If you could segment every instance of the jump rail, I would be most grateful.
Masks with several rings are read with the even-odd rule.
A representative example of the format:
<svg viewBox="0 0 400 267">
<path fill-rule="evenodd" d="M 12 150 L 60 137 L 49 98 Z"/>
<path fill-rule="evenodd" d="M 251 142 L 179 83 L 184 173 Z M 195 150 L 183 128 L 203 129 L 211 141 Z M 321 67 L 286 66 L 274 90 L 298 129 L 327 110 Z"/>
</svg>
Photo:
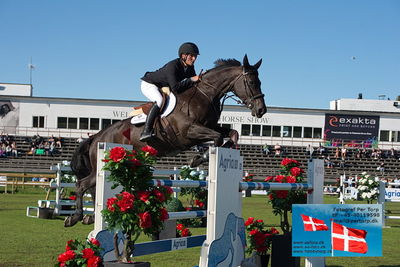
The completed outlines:
<svg viewBox="0 0 400 267">
<path fill-rule="evenodd" d="M 207 235 L 184 238 L 176 238 L 139 244 L 135 245 L 135 256 L 148 254 L 191 247 L 196 244 L 202 245 L 199 266 L 229 266 L 219 264 L 221 258 L 225 259 L 229 255 L 231 266 L 239 266 L 244 259 L 245 233 L 244 221 L 242 217 L 242 190 L 293 190 L 302 189 L 309 190 L 308 203 L 318 204 L 323 202 L 323 160 L 314 160 L 309 162 L 308 173 L 308 184 L 297 184 L 242 182 L 243 172 L 243 160 L 238 150 L 218 148 L 210 149 L 209 174 L 207 181 L 169 180 L 161 180 L 155 179 L 151 183 L 158 186 L 162 185 L 176 187 L 208 187 L 208 211 L 180 212 L 169 213 L 170 219 L 185 218 L 189 216 L 200 217 L 207 216 Z M 102 237 L 106 225 L 101 216 L 101 211 L 106 205 L 107 199 L 120 191 L 118 188 L 113 191 L 106 178 L 108 172 L 102 171 L 104 151 L 117 146 L 121 146 L 131 150 L 131 146 L 114 144 L 99 143 L 97 169 L 98 177 L 97 177 L 94 230 L 88 235 L 92 237 Z M 321 258 L 307 258 L 305 266 L 320 266 Z M 106 260 L 112 259 L 115 253 L 108 253 L 104 256 L 110 256 Z M 110 235 L 107 240 L 113 241 Z M 112 247 L 106 252 L 112 252 Z"/>
</svg>

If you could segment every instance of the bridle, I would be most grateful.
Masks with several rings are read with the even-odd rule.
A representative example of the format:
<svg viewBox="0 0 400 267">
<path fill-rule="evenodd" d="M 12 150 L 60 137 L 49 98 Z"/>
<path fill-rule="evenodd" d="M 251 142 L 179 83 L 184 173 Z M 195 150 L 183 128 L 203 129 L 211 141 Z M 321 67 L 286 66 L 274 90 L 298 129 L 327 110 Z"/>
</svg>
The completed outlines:
<svg viewBox="0 0 400 267">
<path fill-rule="evenodd" d="M 248 80 L 248 74 L 254 73 L 256 71 L 245 71 L 244 66 L 241 73 L 226 87 L 226 89 L 221 92 L 221 95 L 223 95 L 222 105 L 221 103 L 220 110 L 222 111 L 224 103 L 228 98 L 230 98 L 237 102 L 239 104 L 246 105 L 249 109 L 253 108 L 254 104 L 254 100 L 265 97 L 263 93 L 259 94 L 253 95 L 252 91 L 248 88 L 250 88 Z M 234 95 L 228 95 L 229 92 L 232 92 L 235 85 L 242 77 L 243 79 L 244 85 L 246 98 L 243 101 L 239 99 Z M 215 90 L 219 90 L 215 86 L 209 83 L 204 80 L 200 81 Z M 197 89 L 206 96 L 208 100 L 212 103 L 212 101 L 207 94 L 200 89 L 200 87 L 196 86 Z"/>
</svg>

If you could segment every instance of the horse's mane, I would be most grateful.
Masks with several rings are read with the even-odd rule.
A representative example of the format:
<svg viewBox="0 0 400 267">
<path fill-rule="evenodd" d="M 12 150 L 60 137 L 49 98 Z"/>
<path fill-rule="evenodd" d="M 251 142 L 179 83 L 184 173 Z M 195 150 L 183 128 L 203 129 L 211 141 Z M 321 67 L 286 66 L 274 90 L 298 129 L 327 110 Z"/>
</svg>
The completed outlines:
<svg viewBox="0 0 400 267">
<path fill-rule="evenodd" d="M 214 67 L 217 68 L 222 67 L 226 67 L 241 66 L 241 62 L 235 59 L 217 59 L 214 63 Z"/>
</svg>

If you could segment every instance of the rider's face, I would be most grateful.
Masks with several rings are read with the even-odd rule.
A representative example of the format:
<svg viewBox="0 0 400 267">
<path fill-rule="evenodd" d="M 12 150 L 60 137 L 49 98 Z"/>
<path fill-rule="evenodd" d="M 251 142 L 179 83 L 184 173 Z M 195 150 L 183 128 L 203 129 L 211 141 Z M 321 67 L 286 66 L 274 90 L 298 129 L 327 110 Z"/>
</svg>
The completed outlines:
<svg viewBox="0 0 400 267">
<path fill-rule="evenodd" d="M 197 58 L 197 55 L 189 54 L 183 54 L 182 56 L 182 60 L 185 65 L 188 66 L 193 66 Z"/>
</svg>

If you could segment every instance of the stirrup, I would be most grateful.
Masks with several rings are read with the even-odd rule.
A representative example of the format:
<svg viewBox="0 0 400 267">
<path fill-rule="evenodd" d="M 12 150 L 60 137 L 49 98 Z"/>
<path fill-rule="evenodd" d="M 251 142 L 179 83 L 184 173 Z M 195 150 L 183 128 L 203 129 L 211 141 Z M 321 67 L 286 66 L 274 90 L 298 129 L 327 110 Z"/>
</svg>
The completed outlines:
<svg viewBox="0 0 400 267">
<path fill-rule="evenodd" d="M 141 135 L 139 140 L 143 142 L 147 141 L 154 137 L 155 135 L 153 131 L 152 131 L 148 133 L 143 132 Z"/>
</svg>

